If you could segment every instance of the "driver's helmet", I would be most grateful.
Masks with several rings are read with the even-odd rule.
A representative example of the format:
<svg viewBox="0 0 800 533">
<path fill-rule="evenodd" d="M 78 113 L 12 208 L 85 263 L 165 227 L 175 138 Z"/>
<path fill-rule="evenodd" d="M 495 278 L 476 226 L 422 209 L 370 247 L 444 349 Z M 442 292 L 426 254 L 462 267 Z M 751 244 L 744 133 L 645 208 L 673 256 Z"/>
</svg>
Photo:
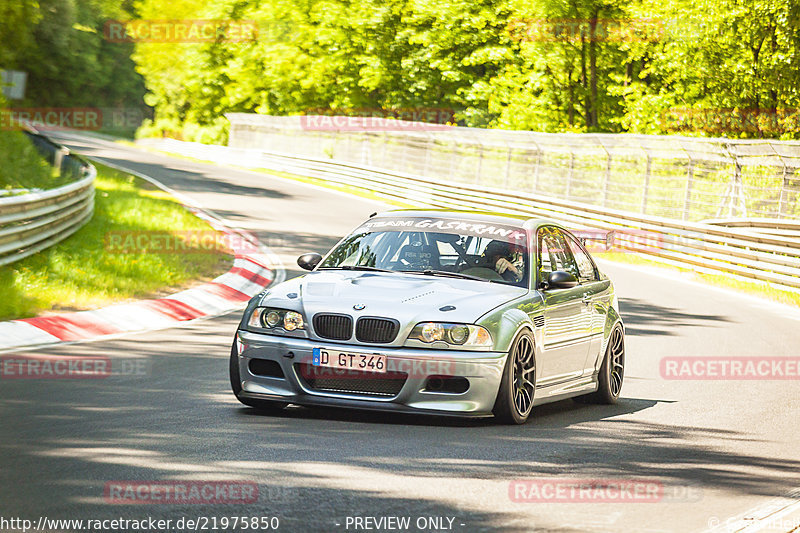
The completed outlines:
<svg viewBox="0 0 800 533">
<path fill-rule="evenodd" d="M 507 258 L 511 257 L 512 253 L 512 244 L 498 240 L 492 240 L 486 247 L 483 253 L 483 257 L 490 259 L 496 256 L 501 256 Z"/>
</svg>

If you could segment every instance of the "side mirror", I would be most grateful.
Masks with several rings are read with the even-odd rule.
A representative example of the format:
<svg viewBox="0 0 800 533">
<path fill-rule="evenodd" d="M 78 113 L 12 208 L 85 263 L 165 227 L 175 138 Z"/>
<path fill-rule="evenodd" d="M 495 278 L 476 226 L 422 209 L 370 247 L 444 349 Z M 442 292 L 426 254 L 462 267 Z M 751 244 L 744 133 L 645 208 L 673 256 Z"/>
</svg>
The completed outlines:
<svg viewBox="0 0 800 533">
<path fill-rule="evenodd" d="M 303 269 L 311 271 L 319 264 L 322 259 L 321 255 L 317 253 L 307 253 L 297 258 L 297 264 Z"/>
<path fill-rule="evenodd" d="M 578 283 L 577 279 L 573 274 L 563 271 L 553 271 L 548 276 L 546 281 L 542 285 L 544 290 L 553 289 L 563 289 L 575 287 Z"/>
</svg>

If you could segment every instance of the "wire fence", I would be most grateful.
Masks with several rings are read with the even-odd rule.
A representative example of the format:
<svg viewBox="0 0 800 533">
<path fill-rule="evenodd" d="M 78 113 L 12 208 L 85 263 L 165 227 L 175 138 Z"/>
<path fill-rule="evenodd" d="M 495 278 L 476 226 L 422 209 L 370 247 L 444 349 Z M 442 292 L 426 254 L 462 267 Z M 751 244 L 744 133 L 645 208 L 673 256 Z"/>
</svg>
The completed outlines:
<svg viewBox="0 0 800 533">
<path fill-rule="evenodd" d="M 136 143 L 156 149 L 221 164 L 277 171 L 324 180 L 342 186 L 360 189 L 412 206 L 458 209 L 474 209 L 541 217 L 561 222 L 578 235 L 598 245 L 594 250 L 641 254 L 651 259 L 694 270 L 746 281 L 759 280 L 780 288 L 800 292 L 800 222 L 787 220 L 771 220 L 771 225 L 764 224 L 762 219 L 738 219 L 735 227 L 674 220 L 599 207 L 517 191 L 508 191 L 445 180 L 437 180 L 359 164 L 258 150 L 190 143 L 169 139 L 141 139 Z"/>
<path fill-rule="evenodd" d="M 379 123 L 337 121 L 327 117 L 284 117 L 236 113 L 226 115 L 231 122 L 229 146 L 349 162 L 426 177 L 563 199 L 611 209 L 688 221 L 699 221 L 722 218 L 757 218 L 800 219 L 800 142 L 765 140 L 742 140 L 620 134 L 560 134 L 454 127 L 399 120 L 385 120 Z"/>
</svg>

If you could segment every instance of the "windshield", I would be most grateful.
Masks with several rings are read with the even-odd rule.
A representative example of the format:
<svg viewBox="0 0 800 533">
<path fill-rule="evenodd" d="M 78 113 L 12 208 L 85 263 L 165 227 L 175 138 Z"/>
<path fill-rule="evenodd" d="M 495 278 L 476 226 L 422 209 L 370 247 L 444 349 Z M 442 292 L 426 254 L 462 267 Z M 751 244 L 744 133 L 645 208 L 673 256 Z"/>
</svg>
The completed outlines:
<svg viewBox="0 0 800 533">
<path fill-rule="evenodd" d="M 472 278 L 527 287 L 528 269 L 527 235 L 524 229 L 513 226 L 497 225 L 452 219 L 387 219 L 383 218 L 365 223 L 342 241 L 328 256 L 318 268 L 356 268 L 361 267 L 401 272 Z"/>
</svg>

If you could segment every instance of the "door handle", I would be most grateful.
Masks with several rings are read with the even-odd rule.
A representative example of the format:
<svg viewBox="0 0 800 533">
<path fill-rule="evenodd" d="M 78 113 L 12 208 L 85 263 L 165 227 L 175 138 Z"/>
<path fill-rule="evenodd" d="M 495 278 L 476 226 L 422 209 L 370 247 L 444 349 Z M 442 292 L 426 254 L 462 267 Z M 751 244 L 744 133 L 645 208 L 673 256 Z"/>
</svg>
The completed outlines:
<svg viewBox="0 0 800 533">
<path fill-rule="evenodd" d="M 592 297 L 591 295 L 587 293 L 588 294 L 584 294 L 582 298 L 582 302 L 587 305 L 591 304 L 592 302 Z"/>
</svg>

